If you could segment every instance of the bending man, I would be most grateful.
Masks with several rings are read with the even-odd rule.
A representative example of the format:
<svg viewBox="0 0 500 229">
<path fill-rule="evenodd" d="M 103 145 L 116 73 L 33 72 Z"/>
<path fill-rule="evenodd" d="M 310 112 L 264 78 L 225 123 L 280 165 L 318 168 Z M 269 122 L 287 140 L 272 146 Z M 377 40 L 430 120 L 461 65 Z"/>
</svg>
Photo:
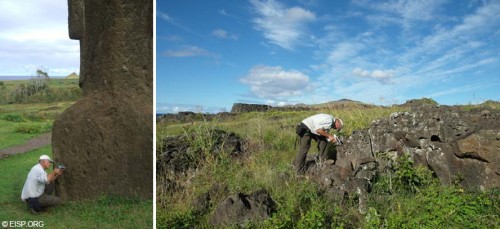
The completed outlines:
<svg viewBox="0 0 500 229">
<path fill-rule="evenodd" d="M 325 114 L 317 114 L 303 120 L 297 127 L 297 133 L 300 138 L 300 146 L 298 154 L 294 162 L 294 164 L 298 174 L 304 174 L 307 169 L 306 160 L 307 154 L 311 145 L 311 139 L 313 139 L 317 142 L 317 146 L 319 155 L 322 160 L 327 160 L 327 152 L 326 150 L 327 142 L 331 142 L 336 144 L 340 144 L 340 141 L 334 133 L 333 135 L 329 133 L 330 129 L 335 129 L 339 131 L 342 127 L 343 123 L 341 119 L 335 118 L 331 115 Z"/>
</svg>

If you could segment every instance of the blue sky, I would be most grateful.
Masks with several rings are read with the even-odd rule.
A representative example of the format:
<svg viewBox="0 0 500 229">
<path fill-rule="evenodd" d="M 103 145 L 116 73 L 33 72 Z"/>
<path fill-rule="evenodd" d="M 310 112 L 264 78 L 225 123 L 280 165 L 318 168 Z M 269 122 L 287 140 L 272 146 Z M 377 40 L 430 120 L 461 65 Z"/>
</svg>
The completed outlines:
<svg viewBox="0 0 500 229">
<path fill-rule="evenodd" d="M 73 72 L 79 73 L 80 56 L 79 47 L 79 41 L 69 39 L 68 30 L 68 11 L 67 0 L 45 0 L 41 1 L 25 0 L 0 0 L 0 9 L 2 9 L 0 16 L 0 76 L 34 76 L 37 69 L 40 68 L 48 72 L 49 76 L 66 76 Z"/>
<path fill-rule="evenodd" d="M 403 0 L 385 1 L 356 0 L 350 1 L 333 1 L 323 0 L 273 1 L 251 0 L 247 1 L 192 0 L 188 1 L 157 1 L 156 10 L 156 90 L 157 112 L 175 112 L 183 110 L 210 112 L 229 111 L 234 102 L 271 104 L 275 106 L 300 103 L 313 104 L 346 98 L 374 104 L 387 105 L 404 102 L 409 99 L 428 97 L 442 104 L 454 105 L 459 104 L 477 103 L 490 99 L 500 101 L 500 1 Z"/>
</svg>

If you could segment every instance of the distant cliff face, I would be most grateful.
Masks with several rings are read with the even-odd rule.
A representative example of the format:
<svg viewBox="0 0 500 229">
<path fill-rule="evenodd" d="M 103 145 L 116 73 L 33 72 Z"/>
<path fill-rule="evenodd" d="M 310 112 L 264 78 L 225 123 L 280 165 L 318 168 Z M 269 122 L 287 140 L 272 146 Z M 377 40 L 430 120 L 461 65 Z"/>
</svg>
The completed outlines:
<svg viewBox="0 0 500 229">
<path fill-rule="evenodd" d="M 231 110 L 232 113 L 236 113 L 255 112 L 263 112 L 268 110 L 272 108 L 272 107 L 268 105 L 256 104 L 250 104 L 238 103 L 234 103 Z"/>
<path fill-rule="evenodd" d="M 153 75 L 153 0 L 136 0 L 132 1 L 120 0 L 103 1 L 89 0 L 69 0 L 69 30 L 70 38 L 80 40 L 81 63 L 80 68 L 80 86 L 83 92 L 82 98 L 61 114 L 54 124 L 52 137 L 53 155 L 56 160 L 66 165 L 65 174 L 57 180 L 56 193 L 64 199 L 75 200 L 87 199 L 106 195 L 112 195 L 149 198 L 153 196 L 152 166 L 153 132 L 152 95 Z"/>
</svg>

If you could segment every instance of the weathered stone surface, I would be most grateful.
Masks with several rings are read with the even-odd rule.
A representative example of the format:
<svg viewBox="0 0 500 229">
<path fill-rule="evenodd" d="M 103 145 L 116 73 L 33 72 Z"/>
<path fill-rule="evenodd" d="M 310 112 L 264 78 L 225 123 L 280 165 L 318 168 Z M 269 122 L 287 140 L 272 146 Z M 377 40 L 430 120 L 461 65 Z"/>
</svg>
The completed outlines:
<svg viewBox="0 0 500 229">
<path fill-rule="evenodd" d="M 229 133 L 223 130 L 215 129 L 205 133 L 206 136 L 198 136 L 194 133 L 190 135 L 183 135 L 167 137 L 161 140 L 156 151 L 157 161 L 156 159 L 157 175 L 181 173 L 191 169 L 196 168 L 197 163 L 202 157 L 202 146 L 197 146 L 192 143 L 197 139 L 205 138 L 206 143 L 206 147 L 211 146 L 211 148 L 205 149 L 212 154 L 217 154 L 223 152 L 227 152 L 234 156 L 241 154 L 244 150 L 244 140 L 232 132 Z"/>
<path fill-rule="evenodd" d="M 392 114 L 389 118 L 374 121 L 368 129 L 356 132 L 347 140 L 345 144 L 337 148 L 339 165 L 352 164 L 354 168 L 360 164 L 360 160 L 368 155 L 376 156 L 381 153 L 392 159 L 402 155 L 409 155 L 416 165 L 422 165 L 431 169 L 444 185 L 460 180 L 464 187 L 474 189 L 481 188 L 492 188 L 500 186 L 499 172 L 500 142 L 500 111 L 492 109 L 466 111 L 461 107 L 437 106 L 415 106 L 411 112 L 401 112 Z M 388 165 L 383 160 L 377 159 L 380 170 Z"/>
<path fill-rule="evenodd" d="M 80 68 L 80 84 L 83 94 L 82 98 L 60 115 L 54 123 L 52 141 L 54 159 L 67 165 L 65 173 L 57 182 L 56 193 L 64 199 L 75 200 L 86 199 L 106 195 L 114 195 L 147 198 L 152 198 L 153 192 L 152 169 L 153 129 L 152 99 L 153 69 L 153 2 L 149 0 L 126 1 L 122 0 L 101 1 L 93 0 L 69 0 L 69 32 L 71 38 L 80 40 L 81 63 Z"/>
<path fill-rule="evenodd" d="M 219 201 L 227 196 L 229 192 L 227 185 L 223 184 L 214 184 L 209 191 L 206 192 L 197 198 L 195 200 L 193 204 L 193 208 L 196 213 L 202 215 L 206 214 L 209 209 L 213 206 Z"/>
<path fill-rule="evenodd" d="M 217 206 L 215 210 L 209 217 L 210 224 L 220 227 L 235 226 L 243 227 L 250 222 L 261 221 L 270 217 L 276 210 L 276 204 L 269 194 L 266 190 L 259 190 L 248 195 L 241 193 L 236 194 L 229 197 Z"/>
</svg>

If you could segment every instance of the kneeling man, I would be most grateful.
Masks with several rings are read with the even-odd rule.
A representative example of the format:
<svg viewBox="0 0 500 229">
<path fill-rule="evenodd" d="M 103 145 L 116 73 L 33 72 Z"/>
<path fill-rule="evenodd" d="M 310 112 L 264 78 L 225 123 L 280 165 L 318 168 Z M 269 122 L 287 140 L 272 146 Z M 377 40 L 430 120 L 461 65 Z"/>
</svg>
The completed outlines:
<svg viewBox="0 0 500 229">
<path fill-rule="evenodd" d="M 60 198 L 52 195 L 50 195 L 54 190 L 54 181 L 63 173 L 63 169 L 58 168 L 54 168 L 53 173 L 48 174 L 44 171 L 48 169 L 53 162 L 48 155 L 41 155 L 37 164 L 32 168 L 28 175 L 22 191 L 21 198 L 22 200 L 27 202 L 29 206 L 30 210 L 33 214 L 40 212 L 43 208 L 60 204 L 61 201 Z"/>
</svg>

